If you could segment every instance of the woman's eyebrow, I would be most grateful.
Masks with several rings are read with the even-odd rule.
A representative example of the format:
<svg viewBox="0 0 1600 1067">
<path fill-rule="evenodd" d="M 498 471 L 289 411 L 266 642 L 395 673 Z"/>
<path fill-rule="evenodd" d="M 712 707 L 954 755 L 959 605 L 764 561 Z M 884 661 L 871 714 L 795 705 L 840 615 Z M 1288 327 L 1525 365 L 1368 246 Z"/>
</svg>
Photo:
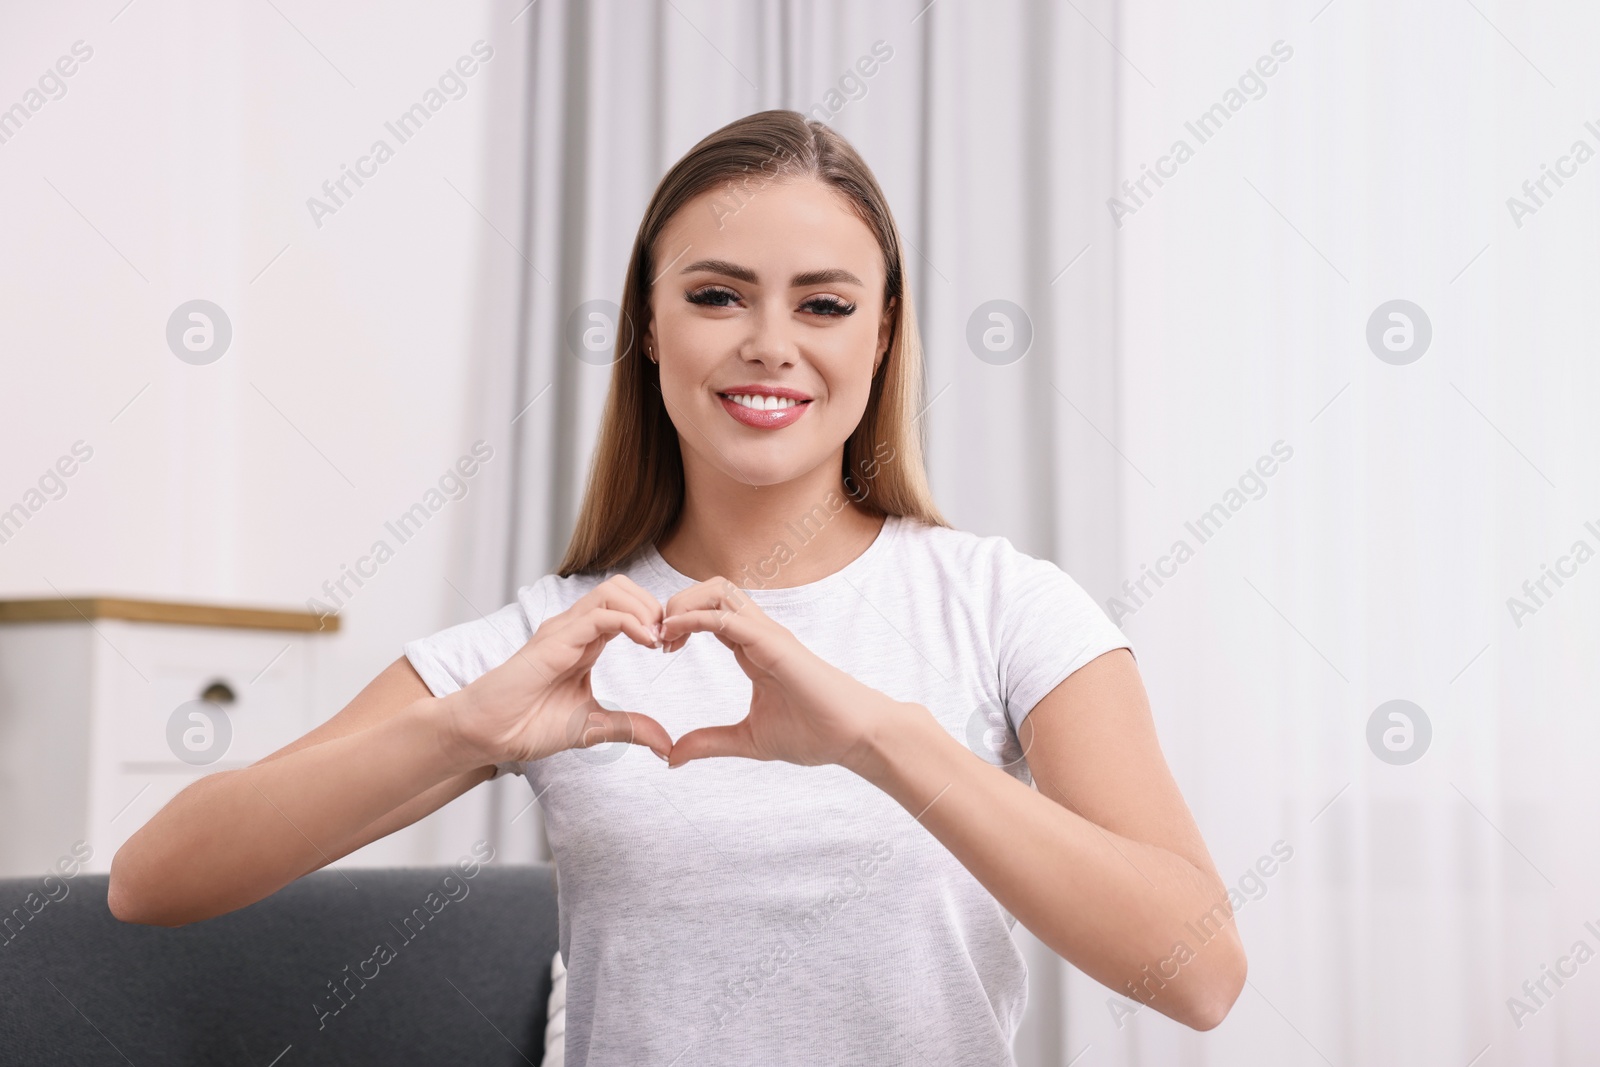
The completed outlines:
<svg viewBox="0 0 1600 1067">
<path fill-rule="evenodd" d="M 689 264 L 680 272 L 685 274 L 700 271 L 722 274 L 752 284 L 758 283 L 758 276 L 755 271 L 730 261 L 714 259 L 704 259 Z M 791 287 L 799 287 L 836 282 L 863 285 L 860 279 L 852 273 L 841 268 L 830 268 L 796 274 L 791 280 Z"/>
</svg>

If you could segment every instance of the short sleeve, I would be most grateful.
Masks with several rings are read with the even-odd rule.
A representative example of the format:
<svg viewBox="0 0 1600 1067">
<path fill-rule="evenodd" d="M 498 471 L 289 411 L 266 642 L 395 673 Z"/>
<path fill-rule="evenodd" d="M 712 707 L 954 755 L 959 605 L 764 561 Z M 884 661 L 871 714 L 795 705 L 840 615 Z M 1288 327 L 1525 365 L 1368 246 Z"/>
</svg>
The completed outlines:
<svg viewBox="0 0 1600 1067">
<path fill-rule="evenodd" d="M 529 604 L 542 605 L 545 592 L 541 584 L 519 590 L 518 600 L 489 615 L 453 626 L 426 637 L 410 641 L 403 646 L 404 655 L 435 696 L 443 696 L 456 691 L 505 661 L 525 644 L 543 617 L 542 607 L 530 613 Z M 495 779 L 504 774 L 523 774 L 523 764 L 515 762 L 496 763 Z"/>
<path fill-rule="evenodd" d="M 1013 728 L 1020 729 L 1021 723 L 1036 704 L 1074 671 L 1106 652 L 1122 647 L 1134 651 L 1130 642 L 1089 594 L 1054 562 L 1026 555 L 1002 538 L 995 565 L 994 583 L 999 690 Z"/>
</svg>

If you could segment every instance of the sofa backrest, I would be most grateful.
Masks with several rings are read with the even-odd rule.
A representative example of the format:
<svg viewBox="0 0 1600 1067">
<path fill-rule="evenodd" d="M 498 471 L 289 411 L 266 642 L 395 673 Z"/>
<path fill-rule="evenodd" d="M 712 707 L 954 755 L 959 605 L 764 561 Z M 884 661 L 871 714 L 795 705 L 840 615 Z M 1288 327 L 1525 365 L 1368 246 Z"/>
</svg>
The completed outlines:
<svg viewBox="0 0 1600 1067">
<path fill-rule="evenodd" d="M 244 1064 L 298 1067 L 308 1064 L 540 1064 L 553 959 L 559 941 L 554 867 L 540 864 L 480 869 L 468 880 L 454 867 L 387 869 L 326 869 L 309 874 L 256 904 L 207 921 L 169 929 L 121 923 L 107 908 L 107 875 L 0 880 L 0 1064 Z"/>
</svg>

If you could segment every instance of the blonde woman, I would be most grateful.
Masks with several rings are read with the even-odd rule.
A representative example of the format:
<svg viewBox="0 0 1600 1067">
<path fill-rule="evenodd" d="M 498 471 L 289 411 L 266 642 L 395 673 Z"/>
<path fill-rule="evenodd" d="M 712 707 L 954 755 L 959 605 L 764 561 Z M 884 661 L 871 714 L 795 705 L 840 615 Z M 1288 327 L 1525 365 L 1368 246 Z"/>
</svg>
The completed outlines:
<svg viewBox="0 0 1600 1067">
<path fill-rule="evenodd" d="M 566 973 L 566 1064 L 924 1063 L 1006 1065 L 1026 998 L 1026 967 L 1011 935 L 1017 921 L 1091 977 L 1196 1029 L 1218 1025 L 1242 988 L 1246 967 L 1224 886 L 1163 758 L 1129 643 L 1070 576 L 1008 543 L 950 528 L 929 497 L 918 436 L 923 371 L 901 240 L 880 188 L 859 155 L 829 127 L 785 110 L 739 119 L 700 142 L 661 180 L 638 231 L 624 285 L 622 333 L 586 495 L 564 561 L 493 615 L 418 640 L 332 719 L 251 768 L 208 776 L 182 793 L 117 853 L 110 886 L 113 911 L 128 921 L 179 924 L 236 909 L 423 816 L 498 773 L 522 773 L 541 802 L 558 871 L 561 951 Z"/>
</svg>

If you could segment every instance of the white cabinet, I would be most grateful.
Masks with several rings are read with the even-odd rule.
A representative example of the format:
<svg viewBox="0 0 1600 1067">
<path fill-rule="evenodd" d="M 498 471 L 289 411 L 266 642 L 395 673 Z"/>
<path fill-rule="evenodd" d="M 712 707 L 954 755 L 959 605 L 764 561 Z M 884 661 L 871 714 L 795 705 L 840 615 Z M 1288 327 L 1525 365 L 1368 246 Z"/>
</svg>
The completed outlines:
<svg viewBox="0 0 1600 1067">
<path fill-rule="evenodd" d="M 336 617 L 318 632 L 316 616 L 299 613 L 104 599 L 0 602 L 0 823 L 0 877 L 40 875 L 80 839 L 93 847 L 87 870 L 106 872 L 118 847 L 182 788 L 204 774 L 248 765 L 306 732 L 315 724 L 310 689 L 319 636 L 336 628 Z"/>
</svg>

